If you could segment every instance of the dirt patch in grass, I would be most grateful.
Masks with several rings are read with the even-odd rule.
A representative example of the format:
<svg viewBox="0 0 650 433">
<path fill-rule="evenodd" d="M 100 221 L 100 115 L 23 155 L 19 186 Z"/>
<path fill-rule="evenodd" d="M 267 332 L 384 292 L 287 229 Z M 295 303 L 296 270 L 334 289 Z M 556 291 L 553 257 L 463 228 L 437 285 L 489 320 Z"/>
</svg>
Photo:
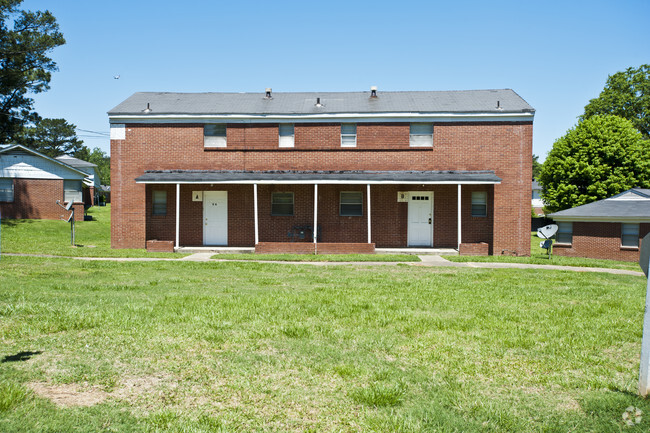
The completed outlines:
<svg viewBox="0 0 650 433">
<path fill-rule="evenodd" d="M 109 394 L 97 388 L 93 388 L 86 390 L 81 390 L 76 384 L 51 384 L 40 382 L 35 382 L 27 385 L 36 395 L 48 399 L 58 406 L 64 407 L 79 406 L 88 407 L 103 402 Z"/>
</svg>

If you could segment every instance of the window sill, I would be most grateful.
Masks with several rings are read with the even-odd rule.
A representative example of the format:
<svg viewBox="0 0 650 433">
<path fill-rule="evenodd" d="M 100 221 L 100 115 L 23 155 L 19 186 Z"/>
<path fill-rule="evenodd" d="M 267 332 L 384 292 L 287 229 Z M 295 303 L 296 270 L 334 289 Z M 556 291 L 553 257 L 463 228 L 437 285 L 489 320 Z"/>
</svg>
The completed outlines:
<svg viewBox="0 0 650 433">
<path fill-rule="evenodd" d="M 554 242 L 553 247 L 558 247 L 556 246 L 563 247 L 571 247 L 572 245 L 572 243 L 555 243 Z"/>
<path fill-rule="evenodd" d="M 620 248 L 621 250 L 634 251 L 638 251 L 639 249 L 639 247 L 631 246 L 621 246 Z"/>
</svg>

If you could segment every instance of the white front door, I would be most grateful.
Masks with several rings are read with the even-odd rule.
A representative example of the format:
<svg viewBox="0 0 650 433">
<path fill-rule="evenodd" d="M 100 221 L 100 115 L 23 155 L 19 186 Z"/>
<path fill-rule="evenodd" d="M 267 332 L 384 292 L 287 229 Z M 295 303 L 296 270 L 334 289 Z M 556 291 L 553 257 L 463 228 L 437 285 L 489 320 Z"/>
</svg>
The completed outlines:
<svg viewBox="0 0 650 433">
<path fill-rule="evenodd" d="M 228 245 L 228 212 L 227 208 L 228 202 L 227 195 L 227 191 L 203 191 L 203 245 Z"/>
<path fill-rule="evenodd" d="M 408 246 L 413 247 L 433 247 L 433 192 L 413 191 L 409 193 L 408 210 Z"/>
</svg>

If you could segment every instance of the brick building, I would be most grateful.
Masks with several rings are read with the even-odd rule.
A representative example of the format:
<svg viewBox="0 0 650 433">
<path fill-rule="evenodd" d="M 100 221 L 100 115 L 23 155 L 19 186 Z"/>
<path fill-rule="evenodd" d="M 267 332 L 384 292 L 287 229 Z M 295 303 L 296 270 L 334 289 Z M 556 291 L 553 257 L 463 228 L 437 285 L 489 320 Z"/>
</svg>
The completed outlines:
<svg viewBox="0 0 650 433">
<path fill-rule="evenodd" d="M 84 204 L 82 196 L 82 184 L 88 174 L 63 162 L 46 156 L 20 145 L 9 145 L 0 148 L 0 214 L 2 218 L 19 219 L 58 219 L 69 214 L 56 203 L 57 199 L 62 203 L 74 202 L 75 220 L 84 220 Z"/>
<path fill-rule="evenodd" d="M 562 256 L 584 257 L 628 261 L 639 261 L 641 240 L 650 232 L 650 189 L 635 188 L 608 198 L 548 215 L 558 224 L 558 231 L 553 249 L 554 254 Z"/>
<path fill-rule="evenodd" d="M 222 245 L 255 247 L 258 252 L 285 251 L 316 252 L 373 251 L 375 247 L 451 247 L 469 253 L 530 255 L 530 183 L 532 168 L 532 127 L 534 110 L 512 90 L 401 92 L 272 93 L 269 88 L 265 93 L 136 93 L 108 113 L 111 127 L 112 247 L 117 248 L 143 248 L 149 240 L 172 241 L 174 246 Z"/>
</svg>

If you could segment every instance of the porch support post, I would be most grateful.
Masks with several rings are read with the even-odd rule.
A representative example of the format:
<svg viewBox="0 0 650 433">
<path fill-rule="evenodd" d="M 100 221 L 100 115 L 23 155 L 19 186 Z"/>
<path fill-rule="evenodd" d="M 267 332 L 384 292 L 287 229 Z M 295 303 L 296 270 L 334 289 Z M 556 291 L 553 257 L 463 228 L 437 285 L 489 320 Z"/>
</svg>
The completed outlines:
<svg viewBox="0 0 650 433">
<path fill-rule="evenodd" d="M 176 209 L 175 232 L 175 246 L 178 250 L 179 246 L 179 238 L 180 216 L 180 185 L 178 182 L 176 185 Z"/>
<path fill-rule="evenodd" d="M 314 184 L 314 221 L 312 235 L 313 233 L 313 243 L 316 244 L 317 242 L 317 216 L 318 194 L 318 184 Z"/>
<path fill-rule="evenodd" d="M 461 238 L 461 184 L 458 184 L 458 188 L 457 208 L 458 216 L 457 237 L 457 244 L 458 250 L 460 250 Z"/>
<path fill-rule="evenodd" d="M 258 212 L 258 187 L 257 183 L 254 183 L 254 221 L 255 243 L 256 246 L 259 242 L 259 233 Z"/>
<path fill-rule="evenodd" d="M 371 207 L 370 188 L 370 184 L 367 184 L 367 226 L 368 242 L 370 245 L 371 241 Z"/>
</svg>

